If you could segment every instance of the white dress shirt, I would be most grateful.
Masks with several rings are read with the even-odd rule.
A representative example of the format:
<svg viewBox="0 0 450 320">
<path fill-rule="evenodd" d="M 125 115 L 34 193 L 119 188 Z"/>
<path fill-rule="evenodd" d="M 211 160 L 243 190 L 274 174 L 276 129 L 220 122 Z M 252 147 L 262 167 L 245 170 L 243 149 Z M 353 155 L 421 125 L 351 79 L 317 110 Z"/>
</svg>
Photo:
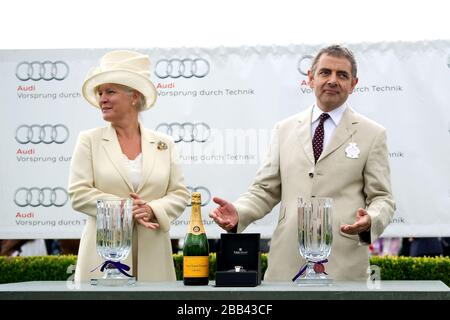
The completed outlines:
<svg viewBox="0 0 450 320">
<path fill-rule="evenodd" d="M 325 113 L 328 113 L 330 117 L 324 123 L 324 138 L 323 149 L 324 151 L 331 138 L 335 129 L 341 120 L 344 113 L 347 107 L 347 104 L 344 104 L 339 107 L 331 111 Z M 311 134 L 311 138 L 313 138 L 316 129 L 319 123 L 319 119 L 320 115 L 324 112 L 315 104 L 313 108 L 312 117 L 312 123 L 311 127 L 312 131 Z"/>
<path fill-rule="evenodd" d="M 127 169 L 129 178 L 133 186 L 135 192 L 141 182 L 142 176 L 143 164 L 142 153 L 140 153 L 134 160 L 130 160 L 125 154 L 121 154 L 123 155 L 124 162 Z"/>
</svg>

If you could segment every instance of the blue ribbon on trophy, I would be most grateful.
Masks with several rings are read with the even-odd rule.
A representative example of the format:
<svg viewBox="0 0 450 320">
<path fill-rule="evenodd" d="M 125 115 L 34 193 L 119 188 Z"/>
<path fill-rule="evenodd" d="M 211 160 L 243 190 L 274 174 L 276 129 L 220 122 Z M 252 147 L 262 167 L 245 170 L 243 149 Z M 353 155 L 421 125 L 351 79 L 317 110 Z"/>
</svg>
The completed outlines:
<svg viewBox="0 0 450 320">
<path fill-rule="evenodd" d="M 100 271 L 103 272 L 105 268 L 111 265 L 117 269 L 117 270 L 123 274 L 128 277 L 134 277 L 126 272 L 127 271 L 131 270 L 129 266 L 118 261 L 107 260 L 101 264 L 90 271 L 92 272 L 94 271 L 100 267 Z"/>
<path fill-rule="evenodd" d="M 328 262 L 328 258 L 317 262 L 314 262 L 314 271 L 317 273 L 323 273 L 327 275 L 329 275 L 325 272 L 325 268 L 323 264 L 324 263 Z M 298 272 L 294 277 L 292 280 L 293 281 L 294 281 L 303 274 L 306 270 L 309 262 L 313 262 L 311 261 L 309 261 L 303 265 Z"/>
</svg>

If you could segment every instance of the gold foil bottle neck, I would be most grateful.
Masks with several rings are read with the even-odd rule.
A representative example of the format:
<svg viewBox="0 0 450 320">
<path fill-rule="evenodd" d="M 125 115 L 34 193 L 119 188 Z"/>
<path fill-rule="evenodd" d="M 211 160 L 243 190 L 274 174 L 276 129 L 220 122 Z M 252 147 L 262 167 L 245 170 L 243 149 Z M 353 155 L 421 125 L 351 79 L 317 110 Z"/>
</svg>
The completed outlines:
<svg viewBox="0 0 450 320">
<path fill-rule="evenodd" d="M 201 193 L 197 192 L 193 192 L 191 195 L 191 200 L 192 204 L 201 204 Z"/>
</svg>

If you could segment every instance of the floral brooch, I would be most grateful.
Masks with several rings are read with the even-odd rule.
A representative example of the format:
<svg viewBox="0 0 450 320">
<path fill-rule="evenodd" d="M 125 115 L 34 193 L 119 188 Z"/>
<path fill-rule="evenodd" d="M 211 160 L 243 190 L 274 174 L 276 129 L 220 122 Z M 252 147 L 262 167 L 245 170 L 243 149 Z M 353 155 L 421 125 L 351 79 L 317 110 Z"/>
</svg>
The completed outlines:
<svg viewBox="0 0 450 320">
<path fill-rule="evenodd" d="M 160 150 L 166 150 L 167 148 L 167 144 L 165 142 L 159 141 L 157 144 L 157 149 Z"/>
</svg>

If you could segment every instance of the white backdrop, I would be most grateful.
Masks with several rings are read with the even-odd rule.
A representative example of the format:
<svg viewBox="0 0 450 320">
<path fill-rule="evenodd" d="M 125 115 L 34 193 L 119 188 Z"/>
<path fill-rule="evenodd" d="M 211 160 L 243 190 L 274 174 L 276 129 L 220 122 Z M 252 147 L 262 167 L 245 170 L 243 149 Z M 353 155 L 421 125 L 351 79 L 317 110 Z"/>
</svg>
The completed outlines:
<svg viewBox="0 0 450 320">
<path fill-rule="evenodd" d="M 275 122 L 303 110 L 315 100 L 313 94 L 306 84 L 305 72 L 311 63 L 311 57 L 322 45 L 292 45 L 287 46 L 220 48 L 136 49 L 151 56 L 153 63 L 152 79 L 158 88 L 158 99 L 154 108 L 142 114 L 141 120 L 145 126 L 163 131 L 170 127 L 179 149 L 187 185 L 202 192 L 204 202 L 203 213 L 209 238 L 219 237 L 220 230 L 208 217 L 208 213 L 214 206 L 209 196 L 219 196 L 233 201 L 249 186 L 268 147 L 271 129 Z M 94 65 L 107 50 L 97 49 L 72 49 L 68 50 L 0 50 L 1 123 L 3 155 L 0 161 L 1 183 L 0 238 L 79 238 L 84 222 L 83 215 L 72 210 L 66 193 L 70 159 L 79 131 L 105 125 L 98 110 L 88 105 L 81 96 L 80 88 L 87 70 Z M 393 189 L 398 209 L 392 222 L 385 232 L 384 236 L 450 236 L 450 115 L 448 86 L 450 79 L 450 41 L 426 41 L 422 42 L 394 42 L 350 44 L 359 64 L 359 83 L 349 102 L 354 109 L 385 126 L 388 130 Z M 271 236 L 278 215 L 276 207 L 273 213 L 251 226 L 247 231 L 260 232 L 265 239 Z M 182 217 L 175 221 L 171 229 L 171 237 L 184 238 L 190 213 L 188 207 Z"/>
</svg>

